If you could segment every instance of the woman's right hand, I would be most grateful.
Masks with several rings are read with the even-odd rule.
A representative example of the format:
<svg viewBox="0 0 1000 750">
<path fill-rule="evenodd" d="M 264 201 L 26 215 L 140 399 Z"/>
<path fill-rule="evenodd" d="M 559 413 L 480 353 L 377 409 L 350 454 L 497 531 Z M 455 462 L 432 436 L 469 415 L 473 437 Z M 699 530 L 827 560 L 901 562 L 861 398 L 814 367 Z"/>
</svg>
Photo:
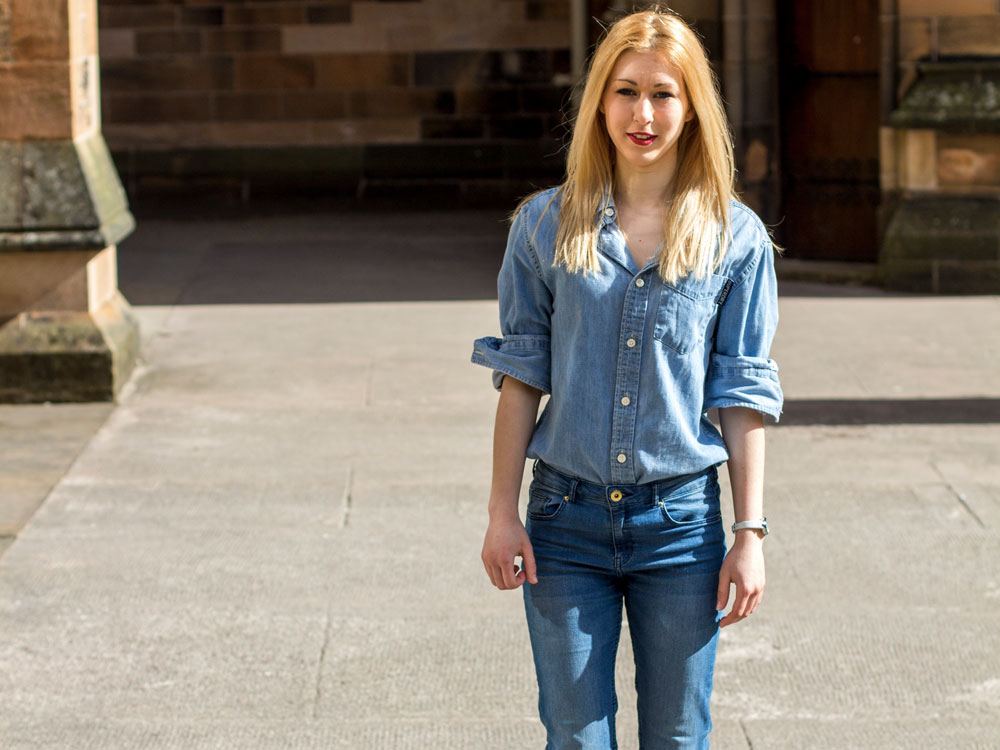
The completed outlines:
<svg viewBox="0 0 1000 750">
<path fill-rule="evenodd" d="M 494 586 L 501 590 L 515 589 L 525 582 L 537 583 L 536 567 L 532 547 L 525 528 L 518 515 L 504 515 L 497 517 L 491 517 L 485 536 L 481 557 L 487 573 Z M 518 555 L 522 558 L 523 567 L 519 570 L 515 559 Z"/>
</svg>

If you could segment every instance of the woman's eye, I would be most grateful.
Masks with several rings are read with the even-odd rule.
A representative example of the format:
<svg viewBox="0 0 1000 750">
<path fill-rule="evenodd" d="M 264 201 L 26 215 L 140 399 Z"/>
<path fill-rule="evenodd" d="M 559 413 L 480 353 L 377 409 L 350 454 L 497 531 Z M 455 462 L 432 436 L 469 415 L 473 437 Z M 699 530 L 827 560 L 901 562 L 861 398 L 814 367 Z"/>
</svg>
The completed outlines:
<svg viewBox="0 0 1000 750">
<path fill-rule="evenodd" d="M 617 93 L 621 95 L 630 96 L 634 94 L 634 90 L 627 88 L 622 88 L 617 90 L 616 94 Z"/>
<path fill-rule="evenodd" d="M 661 99 L 665 99 L 672 98 L 673 94 L 670 92 L 665 91 L 661 91 L 656 93 L 656 97 Z"/>
</svg>

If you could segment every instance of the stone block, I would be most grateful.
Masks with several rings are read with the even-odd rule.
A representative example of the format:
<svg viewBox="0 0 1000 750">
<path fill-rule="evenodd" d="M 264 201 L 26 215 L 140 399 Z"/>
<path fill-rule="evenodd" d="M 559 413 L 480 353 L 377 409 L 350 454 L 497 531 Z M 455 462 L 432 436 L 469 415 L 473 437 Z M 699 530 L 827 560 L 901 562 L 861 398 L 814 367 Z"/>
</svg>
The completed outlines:
<svg viewBox="0 0 1000 750">
<path fill-rule="evenodd" d="M 45 253 L 31 252 L 0 253 L 0 320 L 5 321 L 24 311 L 65 311 L 88 312 L 86 264 L 94 255 L 93 251 L 54 251 Z"/>
<path fill-rule="evenodd" d="M 993 10 L 990 15 L 968 16 L 943 16 L 938 21 L 938 54 L 942 56 L 1000 56 L 1000 15 Z"/>
<path fill-rule="evenodd" d="M 998 198 L 988 198 L 933 196 L 903 200 L 889 218 L 880 254 L 880 264 L 895 288 L 902 288 L 904 278 L 924 278 L 932 291 L 942 291 L 932 274 L 947 266 L 950 279 L 957 279 L 965 272 L 960 269 L 976 269 L 987 274 L 981 283 L 999 293 L 1000 287 L 992 270 L 1000 260 L 1000 237 L 996 232 Z M 983 291 L 983 286 L 976 285 L 976 291 Z"/>
<path fill-rule="evenodd" d="M 196 54 L 202 52 L 202 36 L 199 31 L 185 30 L 153 30 L 143 31 L 135 31 L 135 39 L 136 53 L 140 55 L 165 55 Z"/>
<path fill-rule="evenodd" d="M 903 16 L 933 16 L 948 15 L 952 16 L 985 15 L 993 13 L 997 10 L 995 0 L 950 0 L 945 4 L 939 0 L 898 0 L 898 15 Z"/>
<path fill-rule="evenodd" d="M 151 60 L 146 59 L 126 60 L 103 60 L 101 74 L 102 88 L 108 92 L 186 91 L 228 89 L 234 85 L 234 62 L 231 58 L 220 56 L 206 57 L 192 55 Z"/>
<path fill-rule="evenodd" d="M 208 145 L 253 146 L 274 146 L 301 143 L 311 143 L 313 139 L 310 123 L 305 121 L 265 121 L 261 122 L 242 122 L 214 123 L 207 131 Z"/>
<path fill-rule="evenodd" d="M 283 104 L 283 117 L 290 119 L 336 119 L 348 117 L 347 93 L 340 91 L 318 91 L 289 91 L 282 94 Z"/>
<path fill-rule="evenodd" d="M 205 39 L 205 50 L 210 53 L 239 52 L 254 53 L 275 53 L 281 51 L 281 37 L 279 29 L 255 28 L 233 29 L 225 28 L 204 31 Z"/>
<path fill-rule="evenodd" d="M 22 313 L 0 326 L 0 402 L 19 403 L 93 401 L 111 401 L 127 380 L 135 364 L 139 341 L 138 324 L 126 301 L 117 293 L 95 313 Z"/>
<path fill-rule="evenodd" d="M 291 25 L 282 27 L 282 51 L 290 55 L 326 54 L 358 52 L 384 52 L 389 50 L 386 29 L 381 27 L 366 28 L 363 33 L 353 24 L 308 24 L 304 25 Z"/>
<path fill-rule="evenodd" d="M 917 60 L 931 57 L 932 51 L 931 19 L 922 17 L 913 17 L 911 18 L 899 18 L 898 23 L 898 42 L 897 59 L 902 60 Z"/>
<path fill-rule="evenodd" d="M 235 88 L 242 91 L 286 89 L 312 89 L 316 82 L 316 67 L 314 58 L 306 56 L 291 57 L 285 56 L 259 55 L 238 57 L 235 61 Z"/>
<path fill-rule="evenodd" d="M 506 146 L 499 144 L 449 144 L 427 143 L 417 144 L 373 146 L 365 150 L 365 177 L 371 179 L 386 178 L 390 179 L 449 178 L 499 178 L 504 176 Z"/>
<path fill-rule="evenodd" d="M 0 228 L 17 228 L 21 226 L 21 180 L 22 146 L 20 142 L 0 141 Z"/>
<path fill-rule="evenodd" d="M 307 21 L 305 6 L 298 4 L 275 4 L 258 6 L 254 5 L 247 5 L 241 4 L 227 4 L 224 10 L 225 26 L 253 26 L 266 25 L 273 26 L 289 24 L 302 24 Z"/>
<path fill-rule="evenodd" d="M 105 304 L 117 290 L 116 259 L 115 245 L 100 251 L 65 251 L 0 253 L 0 320 L 6 320 L 22 312 L 94 312 Z"/>
<path fill-rule="evenodd" d="M 410 56 L 403 54 L 380 53 L 324 55 L 316 57 L 316 88 L 347 88 L 356 89 L 391 86 L 404 86 L 410 83 Z"/>
<path fill-rule="evenodd" d="M 991 186 L 1000 189 L 1000 135 L 994 134 L 973 135 L 963 136 L 959 135 L 939 134 L 937 141 L 937 175 L 941 187 L 974 186 Z"/>
<path fill-rule="evenodd" d="M 276 93 L 242 93 L 220 92 L 215 94 L 214 111 L 214 118 L 221 121 L 238 120 L 266 120 L 281 119 L 283 110 L 281 95 Z"/>
<path fill-rule="evenodd" d="M 70 28 L 70 58 L 75 59 L 86 56 L 94 56 L 98 55 L 97 24 L 97 9 L 95 0 L 69 0 L 69 17 L 72 21 Z"/>
<path fill-rule="evenodd" d="M 529 20 L 560 20 L 564 22 L 568 22 L 570 17 L 569 2 L 553 2 L 553 0 L 526 0 L 525 5 L 525 18 Z"/>
<path fill-rule="evenodd" d="M 743 65 L 746 80 L 747 90 L 754 93 L 744 103 L 744 123 L 761 123 L 774 121 L 777 115 L 777 102 L 776 71 L 774 62 L 750 62 Z"/>
<path fill-rule="evenodd" d="M 72 130 L 74 138 L 89 136 L 99 131 L 101 120 L 99 93 L 99 65 L 97 55 L 74 58 L 70 63 L 71 81 Z"/>
<path fill-rule="evenodd" d="M 484 119 L 480 117 L 429 117 L 421 120 L 421 138 L 428 139 L 478 139 L 483 137 L 485 132 Z"/>
<path fill-rule="evenodd" d="M 414 143 L 420 139 L 420 120 L 416 117 L 389 116 L 335 120 L 323 120 L 310 123 L 310 129 L 313 143 L 321 145 Z"/>
<path fill-rule="evenodd" d="M 218 27 L 223 25 L 225 20 L 224 11 L 224 7 L 183 7 L 178 9 L 180 14 L 178 19 L 180 26 Z"/>
<path fill-rule="evenodd" d="M 65 0 L 14 0 L 11 4 L 11 35 L 14 57 L 17 61 L 40 61 L 47 60 L 64 61 L 69 58 L 69 3 Z"/>
<path fill-rule="evenodd" d="M 456 112 L 461 115 L 489 114 L 512 114 L 520 108 L 518 89 L 513 87 L 492 87 L 488 88 L 474 87 L 455 90 L 456 104 Z M 541 87 L 540 91 L 533 91 L 528 94 L 526 89 L 520 94 L 529 100 L 532 107 L 540 107 L 551 102 L 553 87 Z"/>
<path fill-rule="evenodd" d="M 889 123 L 900 128 L 929 128 L 956 133 L 1000 132 L 1000 109 L 997 105 L 997 87 L 1000 83 L 1000 66 L 989 60 L 966 59 L 916 64 L 917 80 L 906 90 L 897 107 L 889 116 Z"/>
<path fill-rule="evenodd" d="M 306 11 L 306 21 L 311 24 L 333 24 L 350 23 L 352 20 L 352 5 L 346 1 L 336 4 L 312 5 L 307 6 Z"/>
<path fill-rule="evenodd" d="M 535 85 L 520 87 L 520 107 L 523 112 L 549 114 L 569 111 L 572 105 L 570 87 L 561 85 Z"/>
<path fill-rule="evenodd" d="M 133 58 L 136 53 L 136 44 L 135 31 L 131 29 L 101 29 L 99 36 L 99 51 L 102 59 L 127 58 Z"/>
<path fill-rule="evenodd" d="M 512 139 L 532 139 L 541 138 L 545 133 L 544 119 L 536 115 L 515 115 L 511 116 L 495 116 L 487 119 L 487 137 L 491 139 L 499 139 L 503 140 Z"/>
<path fill-rule="evenodd" d="M 455 96 L 451 90 L 419 88 L 415 89 L 401 88 L 382 88 L 348 92 L 348 108 L 352 117 L 386 117 L 397 115 L 452 114 L 455 110 Z"/>
<path fill-rule="evenodd" d="M 522 49 L 517 51 L 497 52 L 429 52 L 414 54 L 414 81 L 417 86 L 470 87 L 482 84 L 551 83 L 553 75 L 553 58 L 547 50 Z"/>
<path fill-rule="evenodd" d="M 9 62 L 13 59 L 13 54 L 11 32 L 11 0 L 0 0 L 0 62 Z"/>
<path fill-rule="evenodd" d="M 187 121 L 203 121 L 212 119 L 212 100 L 209 92 L 200 93 L 119 95 L 110 96 L 111 112 L 111 121 L 125 123 Z"/>
<path fill-rule="evenodd" d="M 747 46 L 744 50 L 744 59 L 748 61 L 764 61 L 776 59 L 775 22 L 773 18 L 744 20 L 744 32 Z"/>
<path fill-rule="evenodd" d="M 931 191 L 937 189 L 936 150 L 936 132 L 932 130 L 907 130 L 902 133 L 902 149 L 900 163 L 900 183 L 906 189 L 916 191 Z"/>
<path fill-rule="evenodd" d="M 114 6 L 102 2 L 98 4 L 99 12 L 99 25 L 100 29 L 111 28 L 134 29 L 156 27 L 172 27 L 176 24 L 178 19 L 176 7 L 160 5 Z"/>
<path fill-rule="evenodd" d="M 16 183 L 20 196 L 10 224 L 0 225 L 0 252 L 31 250 L 97 250 L 116 243 L 132 230 L 133 224 L 121 186 L 101 135 L 97 134 L 72 140 L 25 142 L 5 154 L 8 172 L 19 175 Z"/>
<path fill-rule="evenodd" d="M 128 149 L 146 150 L 150 149 L 158 151 L 175 148 L 196 148 L 202 146 L 214 145 L 217 141 L 215 123 L 207 122 L 182 122 L 142 124 L 106 122 L 102 129 L 103 134 L 110 146 L 118 152 Z"/>
<path fill-rule="evenodd" d="M 42 62 L 0 66 L 0 140 L 53 139 L 72 137 L 70 78 L 68 57 L 62 62 Z"/>
<path fill-rule="evenodd" d="M 23 144 L 22 180 L 23 200 L 22 227 L 26 229 L 49 229 L 57 227 L 74 228 L 92 228 L 98 226 L 100 222 L 89 196 L 89 190 L 73 142 L 69 140 L 48 142 L 27 142 Z"/>
</svg>

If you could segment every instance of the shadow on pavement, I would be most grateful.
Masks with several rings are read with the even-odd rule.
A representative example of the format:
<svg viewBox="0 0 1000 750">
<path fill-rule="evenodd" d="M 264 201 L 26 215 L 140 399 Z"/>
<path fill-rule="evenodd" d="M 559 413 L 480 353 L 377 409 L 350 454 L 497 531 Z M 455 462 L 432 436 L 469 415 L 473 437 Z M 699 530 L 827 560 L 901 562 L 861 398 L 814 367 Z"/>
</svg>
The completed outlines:
<svg viewBox="0 0 1000 750">
<path fill-rule="evenodd" d="M 953 398 L 947 399 L 876 399 L 814 400 L 794 400 L 786 401 L 779 426 L 852 425 L 877 424 L 881 425 L 902 424 L 987 424 L 1000 423 L 1000 398 Z"/>
</svg>

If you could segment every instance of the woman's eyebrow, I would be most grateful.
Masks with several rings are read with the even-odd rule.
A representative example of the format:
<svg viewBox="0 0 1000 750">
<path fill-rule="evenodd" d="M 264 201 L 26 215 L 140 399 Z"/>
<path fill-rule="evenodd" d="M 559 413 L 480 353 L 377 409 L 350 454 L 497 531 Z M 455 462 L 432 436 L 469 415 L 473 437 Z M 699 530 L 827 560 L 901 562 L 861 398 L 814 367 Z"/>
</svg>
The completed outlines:
<svg viewBox="0 0 1000 750">
<path fill-rule="evenodd" d="M 667 87 L 676 88 L 676 84 L 668 81 L 664 81 L 653 84 L 653 88 L 663 87 Z M 614 81 L 620 81 L 628 83 L 634 86 L 639 86 L 636 82 L 630 79 L 619 78 Z"/>
</svg>

